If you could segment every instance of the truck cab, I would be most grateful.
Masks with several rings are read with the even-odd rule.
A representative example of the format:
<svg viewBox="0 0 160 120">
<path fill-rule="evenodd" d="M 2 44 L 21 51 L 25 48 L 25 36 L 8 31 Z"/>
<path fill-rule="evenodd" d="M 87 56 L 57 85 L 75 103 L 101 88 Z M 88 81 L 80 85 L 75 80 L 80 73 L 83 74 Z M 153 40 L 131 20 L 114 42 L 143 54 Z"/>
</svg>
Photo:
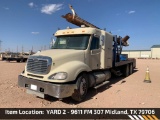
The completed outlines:
<svg viewBox="0 0 160 120">
<path fill-rule="evenodd" d="M 110 73 L 107 69 L 105 73 L 101 73 L 102 70 L 111 68 L 112 66 L 112 46 L 113 36 L 109 33 L 99 30 L 95 28 L 78 28 L 74 29 L 59 30 L 54 34 L 57 38 L 55 43 L 52 49 L 40 52 L 29 57 L 24 71 L 23 71 L 19 77 L 19 86 L 27 88 L 27 93 L 35 94 L 42 97 L 46 94 L 59 98 L 62 98 L 72 96 L 72 98 L 78 101 L 82 100 L 87 92 L 87 89 L 94 86 L 99 83 L 104 81 L 110 78 Z M 100 80 L 94 78 L 93 71 L 97 71 L 94 74 L 100 75 L 102 77 L 98 77 Z"/>
</svg>

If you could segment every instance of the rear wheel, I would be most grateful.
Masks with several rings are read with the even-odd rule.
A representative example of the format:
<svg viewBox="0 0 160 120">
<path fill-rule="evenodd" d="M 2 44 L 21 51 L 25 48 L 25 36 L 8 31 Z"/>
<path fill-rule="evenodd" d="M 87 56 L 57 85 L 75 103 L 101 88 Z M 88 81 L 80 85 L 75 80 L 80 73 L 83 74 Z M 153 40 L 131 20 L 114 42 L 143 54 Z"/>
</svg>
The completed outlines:
<svg viewBox="0 0 160 120">
<path fill-rule="evenodd" d="M 88 89 L 88 78 L 87 74 L 81 74 L 77 79 L 77 83 L 76 83 L 77 85 L 77 89 L 75 89 L 73 94 L 72 95 L 72 99 L 74 99 L 74 100 L 79 102 L 83 100 L 84 100 L 84 99 L 86 96 Z"/>
<path fill-rule="evenodd" d="M 124 69 L 124 76 L 127 77 L 129 76 L 129 65 L 127 64 Z"/>
<path fill-rule="evenodd" d="M 131 63 L 130 66 L 129 74 L 132 74 L 133 72 L 133 65 Z"/>
</svg>

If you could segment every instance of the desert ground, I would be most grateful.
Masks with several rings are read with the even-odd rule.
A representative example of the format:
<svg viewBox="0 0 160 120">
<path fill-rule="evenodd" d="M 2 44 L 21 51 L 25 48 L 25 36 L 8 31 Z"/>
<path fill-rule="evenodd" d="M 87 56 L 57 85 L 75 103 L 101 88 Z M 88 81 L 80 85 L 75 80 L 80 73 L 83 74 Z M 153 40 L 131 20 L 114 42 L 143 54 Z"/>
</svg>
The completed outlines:
<svg viewBox="0 0 160 120">
<path fill-rule="evenodd" d="M 48 96 L 44 99 L 42 99 L 33 95 L 27 94 L 25 89 L 18 86 L 17 84 L 18 80 L 18 76 L 24 69 L 24 67 L 26 63 L 21 63 L 1 61 L 0 62 L 0 108 L 159 108 L 160 106 L 160 60 L 152 59 L 137 59 L 137 64 L 133 74 L 125 78 L 123 77 L 117 77 L 111 78 L 110 83 L 96 90 L 92 88 L 89 89 L 88 94 L 86 98 L 83 102 L 79 103 L 75 102 L 71 98 L 67 98 L 59 100 L 59 99 Z M 147 66 L 149 67 L 149 71 L 151 83 L 148 83 L 144 82 Z"/>
</svg>

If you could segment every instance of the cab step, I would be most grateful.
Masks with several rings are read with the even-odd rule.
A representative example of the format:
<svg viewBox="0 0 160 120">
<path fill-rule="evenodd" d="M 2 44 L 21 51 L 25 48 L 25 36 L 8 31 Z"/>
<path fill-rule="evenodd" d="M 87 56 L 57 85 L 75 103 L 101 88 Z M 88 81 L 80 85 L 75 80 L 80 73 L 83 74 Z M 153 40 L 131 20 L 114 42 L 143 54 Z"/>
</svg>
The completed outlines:
<svg viewBox="0 0 160 120">
<path fill-rule="evenodd" d="M 106 81 L 102 82 L 102 83 L 97 85 L 97 86 L 94 87 L 94 89 L 98 89 L 100 87 L 109 83 L 111 81 Z"/>
</svg>

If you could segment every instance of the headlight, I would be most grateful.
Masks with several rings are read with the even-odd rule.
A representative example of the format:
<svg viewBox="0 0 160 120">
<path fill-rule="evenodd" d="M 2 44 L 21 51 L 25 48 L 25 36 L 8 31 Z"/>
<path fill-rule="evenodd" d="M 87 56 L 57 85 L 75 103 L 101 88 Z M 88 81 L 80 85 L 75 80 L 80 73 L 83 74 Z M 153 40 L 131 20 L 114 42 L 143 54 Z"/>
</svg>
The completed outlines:
<svg viewBox="0 0 160 120">
<path fill-rule="evenodd" d="M 60 73 L 56 73 L 50 76 L 49 79 L 62 80 L 66 79 L 67 77 L 67 73 L 63 72 L 58 72 Z"/>
</svg>

